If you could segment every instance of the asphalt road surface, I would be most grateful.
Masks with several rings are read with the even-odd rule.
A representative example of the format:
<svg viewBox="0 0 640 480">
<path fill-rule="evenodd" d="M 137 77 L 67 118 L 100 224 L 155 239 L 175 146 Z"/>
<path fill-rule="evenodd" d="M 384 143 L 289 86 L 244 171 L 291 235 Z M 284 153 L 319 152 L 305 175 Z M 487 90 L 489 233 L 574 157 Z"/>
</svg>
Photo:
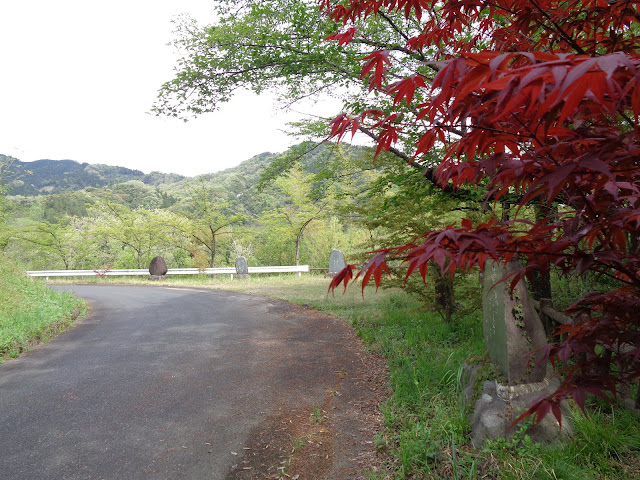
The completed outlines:
<svg viewBox="0 0 640 480">
<path fill-rule="evenodd" d="M 93 310 L 73 328 L 17 359 L 0 365 L 0 479 L 196 479 L 275 478 L 299 464 L 307 479 L 332 478 L 338 479 L 359 478 L 355 465 L 372 438 L 375 380 L 370 378 L 371 369 L 348 328 L 338 321 L 282 302 L 244 294 L 207 290 L 128 286 L 64 286 L 90 302 Z M 299 438 L 311 445 L 294 459 L 291 441 Z M 322 410 L 326 418 L 311 423 L 309 415 Z"/>
</svg>

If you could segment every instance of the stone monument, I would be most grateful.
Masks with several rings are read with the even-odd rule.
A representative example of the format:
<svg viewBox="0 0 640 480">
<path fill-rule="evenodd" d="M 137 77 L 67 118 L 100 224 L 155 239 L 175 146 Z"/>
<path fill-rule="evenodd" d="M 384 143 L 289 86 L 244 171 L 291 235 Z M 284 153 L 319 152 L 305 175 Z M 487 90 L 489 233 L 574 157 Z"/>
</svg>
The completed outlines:
<svg viewBox="0 0 640 480">
<path fill-rule="evenodd" d="M 337 249 L 333 249 L 331 252 L 329 264 L 329 273 L 326 275 L 329 277 L 333 277 L 347 266 L 346 261 L 344 255 L 341 251 Z"/>
<path fill-rule="evenodd" d="M 485 346 L 491 359 L 505 379 L 501 381 L 494 380 L 485 382 L 482 394 L 475 406 L 472 418 L 472 443 L 479 448 L 487 440 L 512 435 L 515 429 L 510 428 L 513 421 L 539 396 L 554 391 L 558 384 L 546 379 L 546 362 L 539 362 L 543 357 L 542 349 L 546 344 L 546 334 L 542 323 L 529 298 L 526 283 L 522 279 L 510 292 L 510 280 L 500 281 L 521 266 L 517 263 L 513 263 L 504 268 L 494 262 L 488 262 L 483 276 L 483 327 Z M 553 415 L 550 415 L 530 433 L 537 441 L 551 441 L 560 435 L 559 426 Z M 563 424 L 563 434 L 571 434 L 571 427 L 568 421 Z"/>
<path fill-rule="evenodd" d="M 248 272 L 248 260 L 243 256 L 241 256 L 236 259 L 235 267 L 236 269 L 236 278 L 243 279 L 251 278 Z"/>
<path fill-rule="evenodd" d="M 509 385 L 540 382 L 546 377 L 546 364 L 537 365 L 543 354 L 541 350 L 531 356 L 532 351 L 542 349 L 547 343 L 544 327 L 535 309 L 531 303 L 525 282 L 522 279 L 510 293 L 509 280 L 499 282 L 519 267 L 515 263 L 505 269 L 494 263 L 488 263 L 484 273 L 483 298 L 483 328 L 485 344 L 492 361 L 506 378 Z"/>
<path fill-rule="evenodd" d="M 157 256 L 152 259 L 149 266 L 150 280 L 158 280 L 166 278 L 166 273 L 167 275 L 168 269 L 165 261 L 162 256 Z"/>
</svg>

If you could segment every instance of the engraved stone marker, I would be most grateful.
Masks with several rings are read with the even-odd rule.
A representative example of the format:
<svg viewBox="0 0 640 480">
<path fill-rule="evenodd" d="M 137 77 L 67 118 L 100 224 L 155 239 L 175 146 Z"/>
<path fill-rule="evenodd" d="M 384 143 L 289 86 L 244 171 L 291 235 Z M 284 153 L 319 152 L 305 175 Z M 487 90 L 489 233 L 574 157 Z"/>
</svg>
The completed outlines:
<svg viewBox="0 0 640 480">
<path fill-rule="evenodd" d="M 347 264 L 344 255 L 341 251 L 337 249 L 333 249 L 330 256 L 329 269 L 328 276 L 332 277 L 345 268 Z"/>
<path fill-rule="evenodd" d="M 560 383 L 545 378 L 546 364 L 537 365 L 543 354 L 539 349 L 547 344 L 544 328 L 536 311 L 530 301 L 525 282 L 521 280 L 510 293 L 510 280 L 495 284 L 520 266 L 516 261 L 505 267 L 489 261 L 485 268 L 483 284 L 483 328 L 485 344 L 492 361 L 507 379 L 506 385 L 502 385 L 495 380 L 485 382 L 481 398 L 476 402 L 471 420 L 472 428 L 472 444 L 479 449 L 487 439 L 508 438 L 514 434 L 512 424 L 521 411 L 528 408 L 535 399 L 542 395 L 554 392 Z M 551 442 L 560 437 L 570 437 L 573 433 L 567 409 L 561 430 L 553 415 L 548 415 L 534 430 L 528 429 L 527 433 L 535 441 Z M 532 356 L 533 350 L 539 350 Z"/>
<path fill-rule="evenodd" d="M 513 264 L 505 269 L 493 262 L 488 262 L 484 274 L 483 297 L 483 328 L 485 344 L 493 363 L 497 365 L 500 371 L 507 379 L 509 385 L 540 382 L 544 379 L 546 372 L 546 365 L 537 365 L 543 354 L 540 350 L 534 355 L 529 355 L 532 351 L 542 347 L 547 343 L 544 328 L 536 311 L 530 301 L 528 292 L 524 280 L 519 281 L 511 295 L 509 289 L 509 280 L 495 285 L 518 265 Z"/>
<path fill-rule="evenodd" d="M 235 267 L 236 269 L 236 277 L 242 279 L 249 278 L 250 276 L 248 273 L 248 264 L 247 259 L 243 256 L 241 256 L 236 259 Z"/>
</svg>

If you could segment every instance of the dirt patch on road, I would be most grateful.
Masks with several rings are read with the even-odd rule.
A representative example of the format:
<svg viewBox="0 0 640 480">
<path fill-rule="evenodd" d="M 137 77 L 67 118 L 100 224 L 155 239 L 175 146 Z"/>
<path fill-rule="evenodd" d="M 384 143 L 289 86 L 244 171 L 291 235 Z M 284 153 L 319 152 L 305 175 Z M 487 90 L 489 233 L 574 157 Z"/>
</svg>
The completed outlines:
<svg viewBox="0 0 640 480">
<path fill-rule="evenodd" d="M 382 429 L 379 405 L 389 394 L 387 384 L 388 372 L 384 361 L 378 356 L 365 352 L 362 342 L 344 321 L 283 302 L 278 302 L 273 306 L 279 313 L 297 320 L 281 341 L 272 346 L 272 361 L 281 368 L 287 354 L 287 342 L 326 343 L 326 351 L 323 355 L 308 359 L 308 365 L 298 368 L 294 364 L 286 369 L 283 381 L 282 399 L 274 408 L 274 413 L 253 430 L 242 452 L 237 452 L 238 461 L 227 474 L 226 480 L 288 479 L 305 480 L 337 480 L 366 479 L 366 471 L 379 471 L 384 468 L 384 457 L 375 450 L 374 435 Z M 310 405 L 308 399 L 289 397 L 287 385 L 308 385 L 311 389 L 315 385 L 330 385 L 323 394 L 323 400 Z"/>
</svg>

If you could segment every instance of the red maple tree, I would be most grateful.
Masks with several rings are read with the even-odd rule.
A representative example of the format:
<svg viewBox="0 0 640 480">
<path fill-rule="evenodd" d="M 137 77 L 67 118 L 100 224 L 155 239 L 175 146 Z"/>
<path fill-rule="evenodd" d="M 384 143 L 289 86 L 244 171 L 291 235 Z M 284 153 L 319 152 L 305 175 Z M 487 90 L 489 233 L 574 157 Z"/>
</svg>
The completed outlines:
<svg viewBox="0 0 640 480">
<path fill-rule="evenodd" d="M 546 358 L 565 375 L 558 391 L 537 401 L 526 413 L 539 421 L 551 411 L 561 422 L 560 401 L 571 396 L 583 410 L 586 394 L 603 396 L 640 379 L 640 250 L 637 243 L 640 230 L 640 31 L 639 0 L 343 0 L 320 0 L 321 7 L 341 26 L 329 39 L 347 43 L 358 37 L 359 28 L 373 16 L 401 16 L 417 25 L 417 34 L 407 39 L 401 49 L 419 54 L 428 68 L 390 83 L 385 74 L 394 61 L 393 51 L 374 51 L 363 59 L 362 78 L 373 88 L 392 96 L 392 111 L 368 110 L 339 115 L 332 123 L 332 136 L 338 138 L 363 126 L 377 131 L 378 151 L 388 150 L 407 129 L 419 132 L 412 157 L 418 162 L 435 146 L 444 146 L 444 155 L 434 174 L 442 187 L 458 189 L 464 185 L 487 185 L 491 202 L 515 198 L 518 213 L 534 203 L 548 214 L 534 222 L 521 215 L 475 225 L 467 220 L 442 230 L 428 232 L 412 243 L 378 251 L 361 270 L 363 289 L 372 276 L 378 286 L 390 257 L 408 262 L 408 276 L 417 271 L 425 278 L 428 262 L 436 262 L 443 272 L 475 267 L 483 269 L 488 259 L 504 263 L 519 258 L 525 266 L 511 279 L 512 285 L 529 272 L 548 272 L 553 266 L 566 275 L 584 275 L 590 272 L 615 278 L 619 286 L 607 292 L 591 292 L 568 309 L 575 323 L 559 328 L 563 340 L 548 347 Z M 355 266 L 350 265 L 331 282 L 331 289 L 353 280 Z M 415 115 L 408 123 L 399 107 L 411 107 Z"/>
</svg>

